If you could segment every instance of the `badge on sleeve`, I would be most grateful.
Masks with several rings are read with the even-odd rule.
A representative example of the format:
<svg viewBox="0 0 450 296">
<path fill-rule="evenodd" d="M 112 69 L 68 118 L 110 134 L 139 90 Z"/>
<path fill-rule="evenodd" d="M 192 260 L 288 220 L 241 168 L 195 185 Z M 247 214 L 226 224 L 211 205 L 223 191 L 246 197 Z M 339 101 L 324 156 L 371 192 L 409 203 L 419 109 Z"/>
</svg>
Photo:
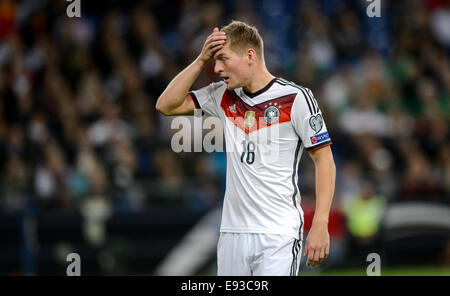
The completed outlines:
<svg viewBox="0 0 450 296">
<path fill-rule="evenodd" d="M 327 132 L 326 132 L 310 137 L 311 143 L 312 144 L 314 145 L 325 141 L 330 139 L 329 133 Z"/>
<path fill-rule="evenodd" d="M 323 125 L 323 119 L 321 115 L 320 114 L 316 114 L 318 115 L 312 116 L 310 117 L 309 124 L 312 129 L 315 133 L 316 135 L 322 129 Z"/>
</svg>

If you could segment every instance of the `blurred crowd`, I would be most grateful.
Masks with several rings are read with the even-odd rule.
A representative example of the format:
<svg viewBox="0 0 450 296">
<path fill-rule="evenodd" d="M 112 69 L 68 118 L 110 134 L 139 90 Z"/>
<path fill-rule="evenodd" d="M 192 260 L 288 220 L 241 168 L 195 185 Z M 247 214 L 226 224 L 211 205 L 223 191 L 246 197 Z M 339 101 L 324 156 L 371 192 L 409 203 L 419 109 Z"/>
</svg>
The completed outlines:
<svg viewBox="0 0 450 296">
<path fill-rule="evenodd" d="M 415 200 L 450 203 L 450 153 L 449 130 L 450 106 L 450 0 L 381 1 L 381 17 L 369 18 L 366 13 L 368 1 L 289 1 L 161 1 L 107 1 L 96 4 L 81 0 L 81 18 L 68 18 L 66 14 L 67 1 L 23 1 L 3 0 L 0 6 L 0 213 L 13 213 L 22 209 L 29 199 L 36 201 L 38 208 L 74 212 L 79 211 L 87 200 L 101 200 L 118 212 L 132 212 L 157 205 L 168 204 L 199 209 L 213 208 L 221 203 L 226 167 L 224 153 L 174 153 L 170 147 L 171 136 L 177 131 L 170 128 L 171 119 L 155 112 L 156 100 L 170 80 L 198 55 L 205 39 L 215 26 L 223 26 L 233 19 L 247 21 L 257 26 L 265 42 L 266 63 L 271 73 L 312 89 L 323 112 L 333 143 L 332 148 L 337 166 L 337 180 L 334 206 L 346 213 L 366 207 L 375 219 L 388 201 Z M 305 205 L 314 200 L 314 166 L 306 153 L 300 167 L 300 187 Z M 193 88 L 199 88 L 217 79 L 211 64 L 199 77 Z M 373 204 L 360 202 L 375 199 Z"/>
</svg>

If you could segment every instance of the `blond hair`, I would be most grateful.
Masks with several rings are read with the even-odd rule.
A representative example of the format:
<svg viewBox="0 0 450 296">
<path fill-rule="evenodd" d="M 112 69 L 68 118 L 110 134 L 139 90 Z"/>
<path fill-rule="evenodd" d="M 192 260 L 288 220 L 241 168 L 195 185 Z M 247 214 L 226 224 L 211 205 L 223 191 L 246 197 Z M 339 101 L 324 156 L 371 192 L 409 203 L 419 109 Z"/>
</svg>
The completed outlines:
<svg viewBox="0 0 450 296">
<path fill-rule="evenodd" d="M 253 48 L 255 51 L 258 58 L 264 63 L 264 54 L 263 41 L 256 27 L 241 21 L 237 21 L 233 20 L 231 23 L 223 27 L 221 31 L 226 33 L 227 41 L 230 45 L 230 48 L 236 52 L 240 53 L 244 53 L 248 48 Z"/>
</svg>

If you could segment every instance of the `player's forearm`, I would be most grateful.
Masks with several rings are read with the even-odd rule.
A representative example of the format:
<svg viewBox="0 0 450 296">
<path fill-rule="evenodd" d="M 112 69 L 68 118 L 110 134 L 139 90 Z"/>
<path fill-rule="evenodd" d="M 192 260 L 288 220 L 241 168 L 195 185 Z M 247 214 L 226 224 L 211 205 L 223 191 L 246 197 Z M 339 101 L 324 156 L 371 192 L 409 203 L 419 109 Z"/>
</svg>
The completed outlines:
<svg viewBox="0 0 450 296">
<path fill-rule="evenodd" d="M 315 162 L 316 172 L 315 176 L 316 182 L 316 203 L 315 212 L 313 220 L 313 225 L 316 224 L 327 225 L 328 223 L 331 206 L 335 188 L 335 184 L 336 170 L 333 158 L 330 153 L 330 157 L 321 158 Z"/>
<path fill-rule="evenodd" d="M 174 78 L 172 80 L 158 99 L 156 106 L 156 109 L 160 112 L 167 115 L 174 110 L 183 104 L 185 99 L 186 95 L 202 70 L 205 64 L 204 62 L 199 59 L 197 59 L 187 67 Z"/>
</svg>

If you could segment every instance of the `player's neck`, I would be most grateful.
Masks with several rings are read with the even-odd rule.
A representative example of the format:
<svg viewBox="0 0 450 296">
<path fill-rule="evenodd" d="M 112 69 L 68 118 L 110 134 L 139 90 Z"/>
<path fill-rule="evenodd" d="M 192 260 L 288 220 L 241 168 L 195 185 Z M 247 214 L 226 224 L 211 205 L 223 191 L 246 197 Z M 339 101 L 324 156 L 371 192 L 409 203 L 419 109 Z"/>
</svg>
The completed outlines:
<svg viewBox="0 0 450 296">
<path fill-rule="evenodd" d="M 255 71 L 255 73 L 252 77 L 252 79 L 247 85 L 243 86 L 244 90 L 250 93 L 254 93 L 262 89 L 268 85 L 272 79 L 276 78 L 264 67 L 265 68 L 258 71 Z"/>
</svg>

